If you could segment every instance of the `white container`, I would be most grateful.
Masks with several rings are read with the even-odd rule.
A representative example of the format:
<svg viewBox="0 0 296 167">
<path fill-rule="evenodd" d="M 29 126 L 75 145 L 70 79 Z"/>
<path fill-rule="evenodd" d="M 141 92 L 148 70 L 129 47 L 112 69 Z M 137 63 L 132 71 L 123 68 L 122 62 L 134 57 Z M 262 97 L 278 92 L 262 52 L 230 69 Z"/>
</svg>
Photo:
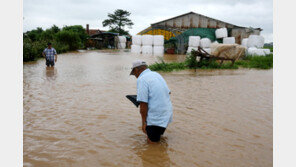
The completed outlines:
<svg viewBox="0 0 296 167">
<path fill-rule="evenodd" d="M 141 46 L 139 45 L 131 45 L 131 52 L 133 53 L 140 54 L 141 52 Z"/>
<path fill-rule="evenodd" d="M 188 45 L 190 47 L 198 47 L 200 43 L 200 37 L 198 36 L 189 36 L 189 40 Z"/>
<path fill-rule="evenodd" d="M 255 51 L 255 55 L 260 56 L 265 56 L 265 53 L 263 49 L 258 49 L 256 50 Z"/>
<path fill-rule="evenodd" d="M 221 29 L 217 29 L 215 32 L 216 38 L 220 39 L 218 38 L 224 38 L 228 36 L 227 29 L 225 28 L 219 28 Z"/>
<path fill-rule="evenodd" d="M 154 35 L 153 38 L 153 45 L 156 46 L 163 46 L 164 44 L 164 36 L 162 35 Z"/>
<path fill-rule="evenodd" d="M 124 36 L 118 36 L 119 40 L 119 43 L 126 43 L 126 37 Z"/>
<path fill-rule="evenodd" d="M 211 40 L 208 38 L 202 38 L 200 41 L 200 46 L 203 48 L 209 48 L 211 45 Z"/>
<path fill-rule="evenodd" d="M 223 38 L 223 44 L 235 44 L 235 37 L 225 37 L 227 38 Z"/>
<path fill-rule="evenodd" d="M 151 35 L 143 35 L 142 38 L 142 45 L 149 46 L 149 45 L 152 46 L 153 44 L 153 36 Z"/>
<path fill-rule="evenodd" d="M 132 37 L 132 44 L 135 45 L 142 45 L 142 36 L 140 35 L 135 35 L 133 36 Z"/>
<path fill-rule="evenodd" d="M 203 48 L 207 53 L 211 54 L 211 48 Z"/>
<path fill-rule="evenodd" d="M 195 51 L 199 48 L 195 47 L 188 47 L 187 52 L 187 53 L 191 53 L 192 50 L 196 50 Z"/>
<path fill-rule="evenodd" d="M 270 54 L 270 52 L 271 54 L 270 49 L 263 49 L 263 50 L 265 54 L 266 55 Z"/>
<path fill-rule="evenodd" d="M 118 43 L 118 49 L 125 49 L 126 47 L 126 43 L 125 42 L 123 43 Z"/>
<path fill-rule="evenodd" d="M 160 55 L 164 54 L 164 46 L 154 46 L 153 49 L 153 54 L 156 55 Z"/>
<path fill-rule="evenodd" d="M 141 49 L 143 55 L 144 54 L 152 54 L 153 52 L 153 47 L 150 45 L 143 45 Z"/>
<path fill-rule="evenodd" d="M 259 35 L 250 35 L 248 39 L 247 46 L 248 47 L 253 47 L 262 48 L 264 45 L 264 37 Z"/>
<path fill-rule="evenodd" d="M 265 54 L 264 49 L 259 49 L 254 47 L 250 47 L 249 49 L 248 47 L 247 53 L 248 55 L 255 56 L 265 56 Z"/>
<path fill-rule="evenodd" d="M 254 55 L 254 54 L 257 49 L 258 48 L 252 47 L 251 47 L 247 49 L 247 55 Z"/>
<path fill-rule="evenodd" d="M 248 39 L 249 38 L 244 38 L 241 43 L 241 45 L 247 48 L 248 46 L 247 47 Z"/>
</svg>

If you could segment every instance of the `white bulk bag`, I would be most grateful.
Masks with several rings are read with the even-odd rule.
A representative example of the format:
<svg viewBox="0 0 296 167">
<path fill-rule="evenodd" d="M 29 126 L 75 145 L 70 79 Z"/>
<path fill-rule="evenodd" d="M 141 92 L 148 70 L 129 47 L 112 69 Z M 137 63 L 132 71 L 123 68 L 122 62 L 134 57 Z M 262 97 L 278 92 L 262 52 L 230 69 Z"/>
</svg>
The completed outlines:
<svg viewBox="0 0 296 167">
<path fill-rule="evenodd" d="M 154 46 L 153 49 L 153 54 L 157 55 L 161 55 L 164 54 L 164 46 Z"/>
<path fill-rule="evenodd" d="M 262 48 L 264 45 L 264 37 L 259 35 L 250 35 L 248 39 L 247 46 L 248 47 L 253 47 Z"/>
<path fill-rule="evenodd" d="M 119 40 L 119 43 L 125 43 L 126 41 L 126 37 L 124 36 L 118 36 Z"/>
<path fill-rule="evenodd" d="M 195 47 L 188 47 L 187 52 L 187 53 L 191 53 L 192 50 L 196 50 L 195 51 L 199 48 Z"/>
<path fill-rule="evenodd" d="M 235 44 L 235 37 L 225 37 L 227 38 L 223 38 L 223 44 Z"/>
<path fill-rule="evenodd" d="M 208 38 L 202 38 L 200 41 L 200 46 L 203 48 L 209 48 L 211 45 L 211 40 Z"/>
<path fill-rule="evenodd" d="M 200 42 L 200 37 L 198 36 L 189 36 L 189 40 L 188 45 L 190 47 L 198 47 Z"/>
<path fill-rule="evenodd" d="M 211 48 L 203 48 L 207 53 L 211 54 Z"/>
<path fill-rule="evenodd" d="M 227 29 L 225 28 L 219 28 L 221 29 L 217 29 L 215 32 L 216 38 L 224 38 L 228 36 Z"/>
<path fill-rule="evenodd" d="M 270 50 L 271 49 L 263 49 L 264 53 L 267 55 L 271 53 Z"/>
<path fill-rule="evenodd" d="M 156 46 L 163 46 L 164 44 L 164 36 L 162 35 L 154 35 L 153 38 L 153 45 Z"/>
<path fill-rule="evenodd" d="M 132 44 L 135 45 L 141 45 L 142 43 L 142 36 L 140 35 L 136 35 L 132 36 Z"/>
<path fill-rule="evenodd" d="M 146 45 L 142 46 L 142 50 L 141 48 L 142 54 L 152 54 L 153 53 L 153 49 L 151 45 Z"/>
<path fill-rule="evenodd" d="M 256 49 L 254 54 L 258 56 L 265 56 L 265 53 L 263 49 Z"/>
<path fill-rule="evenodd" d="M 139 45 L 131 45 L 131 52 L 134 53 L 140 54 L 141 52 L 141 46 Z"/>
<path fill-rule="evenodd" d="M 248 47 L 248 51 L 247 54 L 253 56 L 265 56 L 265 53 L 263 49 L 258 49 L 254 47 L 250 47 L 249 49 Z"/>
<path fill-rule="evenodd" d="M 153 43 L 153 36 L 151 35 L 143 35 L 142 38 L 142 45 L 151 45 L 152 47 Z"/>
<path fill-rule="evenodd" d="M 257 49 L 258 48 L 252 47 L 251 47 L 247 49 L 247 55 L 254 55 L 254 54 Z"/>
<path fill-rule="evenodd" d="M 125 49 L 126 47 L 126 43 L 118 43 L 118 49 Z"/>
<path fill-rule="evenodd" d="M 244 38 L 241 43 L 242 46 L 247 47 L 249 46 L 247 46 L 248 40 L 248 38 Z"/>
</svg>

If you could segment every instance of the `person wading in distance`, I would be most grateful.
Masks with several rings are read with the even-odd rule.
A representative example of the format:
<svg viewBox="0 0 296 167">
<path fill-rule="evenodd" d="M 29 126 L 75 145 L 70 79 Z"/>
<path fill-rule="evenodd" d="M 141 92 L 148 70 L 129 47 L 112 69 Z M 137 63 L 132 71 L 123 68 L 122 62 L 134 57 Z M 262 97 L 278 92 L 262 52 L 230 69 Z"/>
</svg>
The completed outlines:
<svg viewBox="0 0 296 167">
<path fill-rule="evenodd" d="M 53 47 L 52 49 L 52 44 L 49 42 L 47 45 L 49 46 L 43 50 L 45 51 L 42 52 L 43 57 L 45 57 L 46 61 L 46 66 L 49 67 L 49 66 L 54 67 L 55 63 L 57 60 L 57 53 L 55 49 Z"/>
<path fill-rule="evenodd" d="M 147 139 L 148 143 L 159 142 L 161 136 L 165 131 L 168 125 L 172 120 L 172 115 L 173 115 L 171 102 L 170 97 L 171 92 L 162 76 L 156 72 L 150 70 L 145 62 L 140 60 L 133 62 L 132 69 L 130 75 L 134 75 L 137 79 L 137 101 L 140 102 L 140 112 L 142 119 L 142 131 L 147 135 Z"/>
</svg>

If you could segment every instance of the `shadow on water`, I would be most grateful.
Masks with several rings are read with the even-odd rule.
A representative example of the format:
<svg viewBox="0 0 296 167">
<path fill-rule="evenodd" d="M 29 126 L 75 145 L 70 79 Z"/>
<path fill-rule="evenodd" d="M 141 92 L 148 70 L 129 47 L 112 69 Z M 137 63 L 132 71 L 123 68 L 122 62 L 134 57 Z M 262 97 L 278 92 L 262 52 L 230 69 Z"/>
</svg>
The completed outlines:
<svg viewBox="0 0 296 167">
<path fill-rule="evenodd" d="M 165 137 L 162 137 L 160 142 L 155 144 L 149 144 L 145 142 L 137 143 L 135 148 L 134 146 L 134 150 L 139 157 L 140 157 L 142 161 L 142 165 L 145 167 L 158 166 L 165 167 L 169 167 L 170 165 L 170 158 L 167 151 L 168 151 L 168 145 Z"/>
</svg>

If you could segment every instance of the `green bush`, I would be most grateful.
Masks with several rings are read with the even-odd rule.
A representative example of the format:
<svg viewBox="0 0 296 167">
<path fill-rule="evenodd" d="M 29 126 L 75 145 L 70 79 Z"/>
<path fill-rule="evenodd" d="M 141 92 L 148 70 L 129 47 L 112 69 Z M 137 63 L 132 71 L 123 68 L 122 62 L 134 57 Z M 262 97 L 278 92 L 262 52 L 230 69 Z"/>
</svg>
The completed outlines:
<svg viewBox="0 0 296 167">
<path fill-rule="evenodd" d="M 47 42 L 51 42 L 53 46 L 56 50 L 58 54 L 66 52 L 72 50 L 78 50 L 76 49 L 84 48 L 84 44 L 87 38 L 87 35 L 84 28 L 82 26 L 78 25 L 71 26 L 67 26 L 61 29 L 60 30 L 57 26 L 53 25 L 51 28 L 44 30 L 42 28 L 38 28 L 34 30 L 28 31 L 27 32 L 23 34 L 23 61 L 31 61 L 35 60 L 40 57 L 42 57 L 42 52 L 47 46 Z"/>
<path fill-rule="evenodd" d="M 193 56 L 194 51 L 192 51 L 190 55 L 189 53 L 186 57 L 185 61 L 185 65 L 190 68 L 197 68 L 198 64 L 198 63 L 195 56 Z"/>
<path fill-rule="evenodd" d="M 42 57 L 42 53 L 44 49 L 46 46 L 46 42 L 44 41 L 36 41 L 32 42 L 30 39 L 26 38 L 23 42 L 23 61 L 33 61 L 37 59 L 38 58 Z"/>
<path fill-rule="evenodd" d="M 78 33 L 77 32 L 69 31 L 61 31 L 56 34 L 56 40 L 63 44 L 64 44 L 69 46 L 69 50 L 78 50 L 76 49 L 80 48 L 81 44 L 81 40 Z"/>
</svg>

